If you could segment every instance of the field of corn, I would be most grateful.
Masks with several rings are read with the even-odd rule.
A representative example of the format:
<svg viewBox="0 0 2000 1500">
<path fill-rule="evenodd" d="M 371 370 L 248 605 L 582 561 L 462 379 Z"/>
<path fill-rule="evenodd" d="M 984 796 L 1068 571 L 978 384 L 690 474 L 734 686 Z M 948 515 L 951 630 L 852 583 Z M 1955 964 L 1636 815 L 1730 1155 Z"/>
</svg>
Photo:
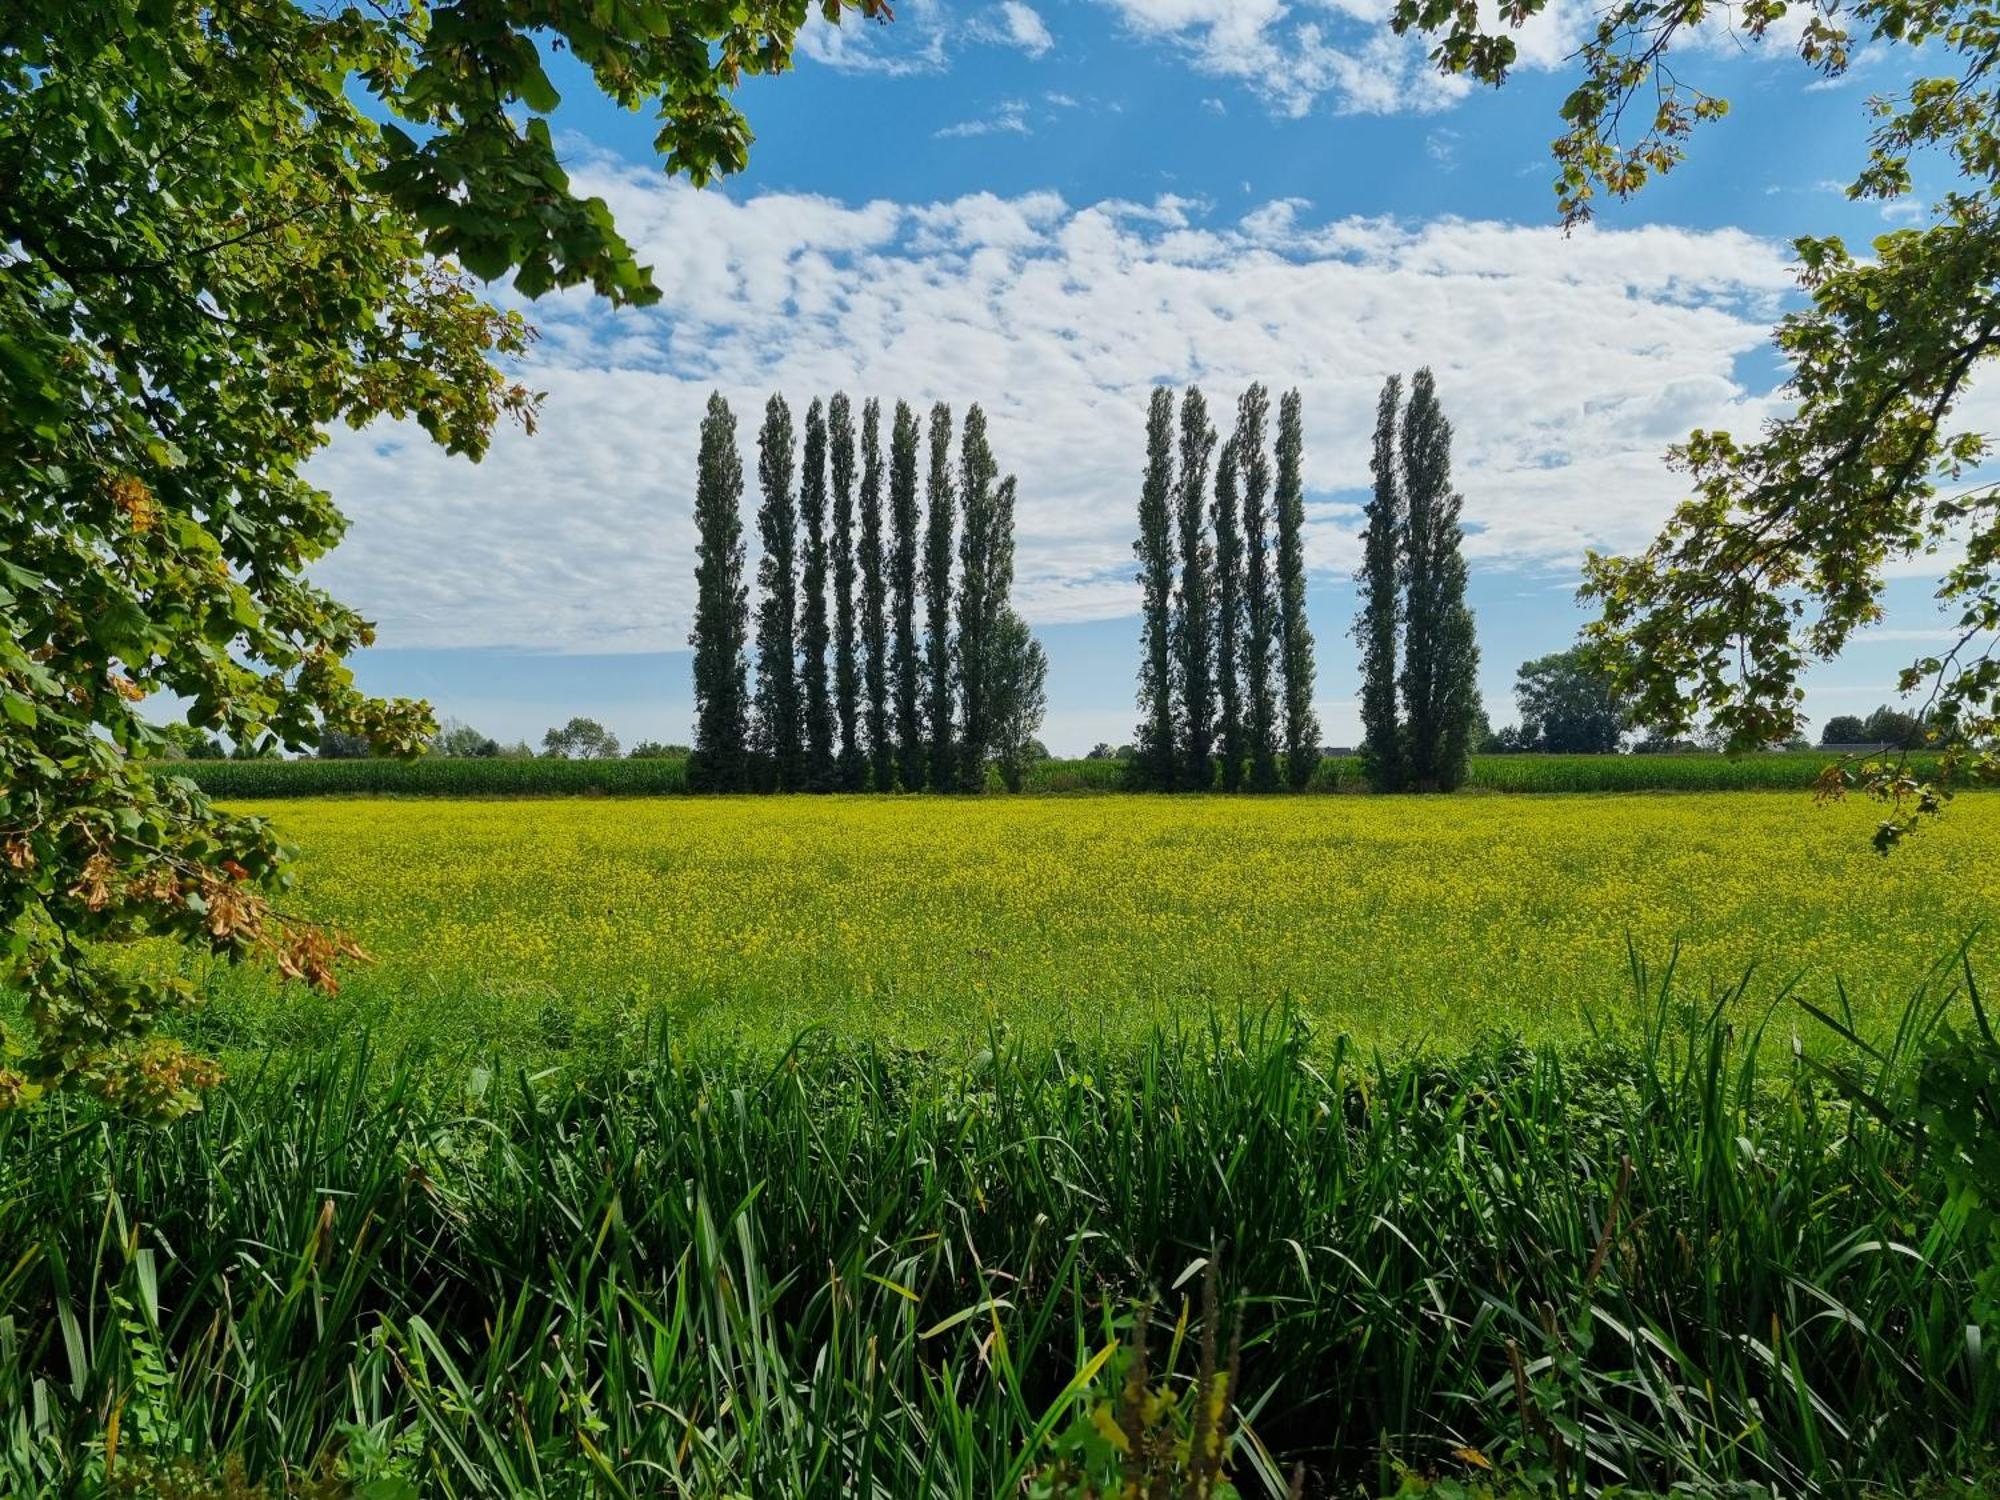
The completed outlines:
<svg viewBox="0 0 2000 1500">
<path fill-rule="evenodd" d="M 165 773 L 189 777 L 217 798 L 263 798 L 356 795 L 442 796 L 679 795 L 688 792 L 685 757 L 597 760 L 424 758 L 419 760 L 195 761 L 167 763 Z M 1776 790 L 1808 790 L 1827 765 L 1852 762 L 1831 754 L 1810 751 L 1731 757 L 1707 753 L 1624 755 L 1498 755 L 1474 757 L 1469 786 L 1477 790 L 1550 792 Z M 1050 759 L 1031 766 L 1023 790 L 1040 794 L 1120 791 L 1128 769 L 1120 760 Z M 1358 756 L 1332 756 L 1318 763 L 1312 790 L 1320 792 L 1360 792 L 1366 785 Z M 1928 774 L 1935 757 L 1919 754 L 1909 758 L 1913 769 Z M 989 780 L 989 791 L 1001 790 L 997 771 Z"/>
<path fill-rule="evenodd" d="M 351 926 L 375 956 L 337 998 L 308 1000 L 248 971 L 197 972 L 205 1003 L 178 1023 L 231 1069 L 202 1112 L 170 1125 L 106 1118 L 83 1096 L 0 1118 L 0 1495 L 383 1500 L 453 1497 L 1437 1496 L 1976 1496 L 2000 1481 L 2000 1049 L 1975 985 L 2000 969 L 2000 797 L 1969 796 L 1886 861 L 1867 847 L 1875 811 L 1781 792 L 1653 796 L 1355 798 L 282 800 L 252 805 L 302 850 L 297 908 Z"/>
</svg>

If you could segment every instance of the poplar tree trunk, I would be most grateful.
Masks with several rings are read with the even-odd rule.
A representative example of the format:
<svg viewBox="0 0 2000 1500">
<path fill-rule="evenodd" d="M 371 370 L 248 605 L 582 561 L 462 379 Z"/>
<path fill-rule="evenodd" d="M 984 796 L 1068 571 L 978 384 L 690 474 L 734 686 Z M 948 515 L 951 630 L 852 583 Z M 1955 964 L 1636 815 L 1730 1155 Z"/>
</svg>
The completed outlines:
<svg viewBox="0 0 2000 1500">
<path fill-rule="evenodd" d="M 994 488 L 997 475 L 982 408 L 975 402 L 964 417 L 958 487 L 961 517 L 956 656 L 960 715 L 958 785 L 967 791 L 978 791 L 984 787 L 986 758 L 991 738 L 989 680 L 997 496 Z"/>
<path fill-rule="evenodd" d="M 1180 780 L 1188 788 L 1205 791 L 1214 785 L 1213 751 L 1215 708 L 1214 653 L 1215 625 L 1214 573 L 1216 552 L 1208 539 L 1205 503 L 1209 456 L 1217 440 L 1200 389 L 1191 387 L 1182 398 L 1179 452 L 1180 466 L 1175 495 L 1181 574 L 1175 603 L 1174 640 L 1180 689 Z"/>
<path fill-rule="evenodd" d="M 895 764 L 888 717 L 888 662 L 883 525 L 882 462 L 879 401 L 871 397 L 864 405 L 862 432 L 860 555 L 862 602 L 861 626 L 866 702 L 866 741 L 872 785 L 878 793 L 894 790 Z"/>
<path fill-rule="evenodd" d="M 953 755 L 953 644 L 950 636 L 953 539 L 955 499 L 950 454 L 952 427 L 949 406 L 938 402 L 931 410 L 924 582 L 927 619 L 926 662 L 929 694 L 927 712 L 929 783 L 934 790 L 949 791 L 956 785 Z"/>
<path fill-rule="evenodd" d="M 860 707 L 861 685 L 855 609 L 856 575 L 854 495 L 856 475 L 855 434 L 850 400 L 843 391 L 832 398 L 829 414 L 833 499 L 831 544 L 834 603 L 834 692 L 840 742 L 835 783 L 844 791 L 860 791 L 866 783 L 867 761 L 861 738 Z"/>
<path fill-rule="evenodd" d="M 1144 717 L 1137 728 L 1138 770 L 1146 785 L 1170 791 L 1175 784 L 1176 737 L 1173 698 L 1173 636 L 1170 617 L 1175 562 L 1172 534 L 1173 448 L 1173 396 L 1164 386 L 1152 392 L 1147 423 L 1147 458 L 1138 509 L 1139 533 L 1133 546 L 1140 563 L 1138 580 L 1142 588 L 1142 656 L 1138 703 Z"/>
<path fill-rule="evenodd" d="M 1401 791 L 1405 775 L 1403 733 L 1398 707 L 1398 628 L 1402 620 L 1399 574 L 1404 516 L 1397 446 L 1401 378 L 1391 374 L 1385 381 L 1379 398 L 1371 461 L 1373 492 L 1365 511 L 1362 564 L 1356 575 L 1364 602 L 1355 622 L 1354 636 L 1362 656 L 1361 717 L 1363 728 L 1362 758 L 1364 771 L 1374 791 Z"/>
<path fill-rule="evenodd" d="M 800 508 L 806 532 L 801 587 L 803 595 L 802 655 L 802 696 L 808 784 L 812 790 L 830 790 L 834 775 L 834 723 L 828 677 L 829 636 L 827 610 L 828 562 L 826 464 L 827 433 L 823 404 L 815 397 L 807 412 Z"/>
<path fill-rule="evenodd" d="M 797 516 L 793 490 L 794 438 L 791 414 L 781 394 L 770 396 L 759 438 L 759 479 L 762 498 L 757 516 L 762 554 L 758 567 L 757 698 L 759 747 L 769 756 L 771 784 L 780 791 L 800 790 L 805 780 L 797 670 Z"/>
<path fill-rule="evenodd" d="M 1281 398 L 1277 438 L 1276 520 L 1280 647 L 1284 693 L 1286 778 L 1293 790 L 1302 790 L 1310 784 L 1319 759 L 1320 726 L 1311 706 L 1316 676 L 1315 652 L 1306 609 L 1306 584 L 1303 554 L 1302 411 L 1300 392 L 1294 388 Z"/>
<path fill-rule="evenodd" d="M 892 430 L 890 472 L 890 515 L 893 543 L 890 570 L 893 624 L 892 662 L 897 776 L 904 790 L 915 791 L 923 788 L 925 760 L 920 685 L 923 670 L 916 625 L 922 535 L 917 489 L 920 431 L 917 417 L 906 402 L 898 401 Z"/>
<path fill-rule="evenodd" d="M 690 785 L 701 790 L 740 791 L 744 787 L 749 709 L 747 683 L 747 593 L 743 577 L 745 561 L 741 507 L 743 478 L 734 417 L 719 391 L 711 394 L 701 430 L 695 502 L 697 532 L 696 605 L 690 643 L 694 648 L 695 743 L 688 770 Z"/>
<path fill-rule="evenodd" d="M 1262 792 L 1275 790 L 1279 784 L 1276 757 L 1276 705 L 1273 682 L 1277 611 L 1270 560 L 1268 503 L 1271 470 L 1264 449 L 1269 399 L 1264 385 L 1255 383 L 1240 398 L 1235 443 L 1243 493 L 1243 537 L 1245 557 L 1243 668 L 1245 678 L 1250 790 Z"/>
<path fill-rule="evenodd" d="M 1025 742 L 1039 727 L 1044 702 L 1045 656 L 1010 606 L 1014 568 L 1014 521 L 1017 485 L 1013 474 L 999 482 L 989 505 L 984 552 L 985 584 L 980 601 L 977 652 L 979 672 L 978 752 L 964 757 L 969 769 L 968 789 L 985 786 L 988 761 L 1001 761 L 1003 783 L 1011 790 L 1020 790 Z"/>
<path fill-rule="evenodd" d="M 1247 739 L 1244 727 L 1239 669 L 1243 623 L 1243 563 L 1237 457 L 1233 439 L 1223 443 L 1216 467 L 1215 495 L 1211 510 L 1216 562 L 1216 667 L 1220 779 L 1223 790 L 1233 792 L 1242 788 Z"/>
</svg>

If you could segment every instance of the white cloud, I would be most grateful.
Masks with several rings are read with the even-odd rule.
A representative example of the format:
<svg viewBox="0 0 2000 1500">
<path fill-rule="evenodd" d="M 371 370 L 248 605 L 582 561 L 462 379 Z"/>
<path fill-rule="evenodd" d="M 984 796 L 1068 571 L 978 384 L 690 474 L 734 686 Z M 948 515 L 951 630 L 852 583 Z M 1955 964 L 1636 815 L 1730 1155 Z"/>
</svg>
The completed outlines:
<svg viewBox="0 0 2000 1500">
<path fill-rule="evenodd" d="M 1433 111 L 1448 106 L 1470 90 L 1465 80 L 1440 75 L 1426 60 L 1426 47 L 1417 37 L 1397 38 L 1388 27 L 1388 0 L 1303 0 L 1292 6 L 1281 0 L 1104 0 L 1135 33 L 1179 47 L 1200 72 L 1240 81 L 1282 115 L 1302 116 L 1324 99 L 1339 113 L 1377 114 Z"/>
<path fill-rule="evenodd" d="M 1771 403 L 1736 380 L 1736 360 L 1757 349 L 1790 282 L 1781 248 L 1736 231 L 1549 229 L 1461 220 L 1314 219 L 1310 204 L 1287 199 L 1232 216 L 1194 199 L 1073 206 L 1052 192 L 910 205 L 771 193 L 740 201 L 601 162 L 577 169 L 579 189 L 604 195 L 663 289 L 659 308 L 615 313 L 579 292 L 530 306 L 543 337 L 525 377 L 551 394 L 539 436 L 502 432 L 483 466 L 448 458 L 404 425 L 338 433 L 311 470 L 355 518 L 351 533 L 318 576 L 380 623 L 385 646 L 520 644 L 560 650 L 677 649 L 685 639 L 692 595 L 690 494 L 700 409 L 712 387 L 732 401 L 746 465 L 745 523 L 755 512 L 755 434 L 767 393 L 784 390 L 798 415 L 816 392 L 985 404 L 1002 467 L 1020 475 L 1018 599 L 1035 622 L 1126 615 L 1136 608 L 1129 553 L 1147 393 L 1156 381 L 1201 382 L 1220 418 L 1251 379 L 1302 388 L 1307 422 L 1308 563 L 1320 576 L 1351 569 L 1376 393 L 1384 374 L 1431 364 L 1456 429 L 1455 470 L 1465 497 L 1474 566 L 1562 566 L 1587 546 L 1630 547 L 1646 539 L 1681 490 L 1659 452 L 1692 425 L 1751 430 Z"/>
<path fill-rule="evenodd" d="M 913 206 L 906 211 L 911 233 L 908 247 L 918 254 L 983 247 L 1008 249 L 1027 248 L 1042 240 L 1049 226 L 1067 215 L 1067 205 L 1058 193 L 1044 192 L 1008 199 L 982 191 L 947 202 Z"/>
<path fill-rule="evenodd" d="M 898 77 L 940 72 L 948 66 L 947 31 L 935 0 L 912 0 L 892 27 L 872 23 L 849 11 L 840 22 L 830 22 L 814 14 L 797 32 L 797 51 L 808 59 L 840 71 Z"/>
<path fill-rule="evenodd" d="M 1176 46 L 1200 72 L 1237 80 L 1283 115 L 1300 116 L 1323 104 L 1338 114 L 1430 113 L 1449 108 L 1474 88 L 1466 78 L 1441 74 L 1428 58 L 1434 40 L 1420 35 L 1397 37 L 1389 26 L 1395 0 L 1102 0 L 1137 34 Z M 1499 0 L 1479 0 L 1483 31 L 1512 38 L 1515 72 L 1575 69 L 1577 52 L 1596 23 L 1594 8 L 1584 0 L 1553 0 L 1519 26 L 1505 21 Z M 1795 6 L 1757 39 L 1736 24 L 1733 9 L 1721 6 L 1699 26 L 1676 37 L 1677 55 L 1795 57 L 1808 9 Z"/>
<path fill-rule="evenodd" d="M 1236 81 L 1281 115 L 1300 117 L 1323 105 L 1338 114 L 1427 114 L 1447 109 L 1471 93 L 1474 85 L 1462 76 L 1442 74 L 1428 59 L 1433 40 L 1420 35 L 1396 36 L 1389 25 L 1394 0 L 1099 0 L 1139 36 L 1173 47 L 1203 74 Z M 1014 48 L 1039 59 L 1054 49 L 1054 39 L 1041 13 L 1025 0 L 1007 0 L 961 9 L 951 0 L 906 0 L 893 26 L 872 26 L 851 13 L 838 25 L 814 17 L 800 30 L 798 46 L 803 56 L 830 67 L 895 76 L 941 72 L 967 43 Z M 1552 0 L 1518 27 L 1504 21 L 1498 0 L 1480 0 L 1484 30 L 1513 39 L 1516 71 L 1570 70 L 1595 18 L 1586 0 Z M 1677 53 L 1710 59 L 1748 54 L 1794 61 L 1806 10 L 1796 7 L 1759 38 L 1748 36 L 1726 8 L 1676 38 Z M 1883 49 L 1868 46 L 1858 52 L 1851 72 L 1805 85 L 1809 88 L 1839 86 L 1879 60 Z M 1211 96 L 1204 107 L 1225 106 Z"/>
<path fill-rule="evenodd" d="M 1006 18 L 1010 37 L 1015 45 L 1033 56 L 1040 56 L 1053 46 L 1053 39 L 1041 16 L 1034 9 L 1018 0 L 1004 0 L 1001 11 Z"/>
<path fill-rule="evenodd" d="M 944 0 L 908 0 L 898 4 L 894 25 L 871 24 L 850 10 L 836 23 L 814 15 L 798 30 L 797 49 L 803 56 L 822 65 L 849 72 L 899 77 L 942 72 L 950 67 L 953 55 L 969 43 L 1013 48 L 1037 59 L 1051 51 L 1055 41 L 1040 13 L 1024 0 L 1004 0 L 996 7 L 985 4 L 961 12 Z"/>
<path fill-rule="evenodd" d="M 1027 119 L 1026 105 L 1017 99 L 1002 102 L 991 114 L 962 121 L 940 128 L 934 133 L 937 138 L 964 138 L 1000 133 L 1028 134 L 1032 131 Z"/>
<path fill-rule="evenodd" d="M 976 39 L 1015 48 L 1037 59 L 1053 49 L 1054 40 L 1041 15 L 1022 0 L 1003 0 L 996 13 L 980 13 L 968 26 L 969 33 Z"/>
</svg>

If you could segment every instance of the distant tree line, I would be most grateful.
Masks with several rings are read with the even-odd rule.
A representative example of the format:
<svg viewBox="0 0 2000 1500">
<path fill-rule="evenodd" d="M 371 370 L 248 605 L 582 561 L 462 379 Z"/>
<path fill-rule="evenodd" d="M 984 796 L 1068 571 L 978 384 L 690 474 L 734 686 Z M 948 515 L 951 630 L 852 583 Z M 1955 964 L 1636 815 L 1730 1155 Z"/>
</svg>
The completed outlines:
<svg viewBox="0 0 2000 1500">
<path fill-rule="evenodd" d="M 1215 457 L 1212 501 L 1205 499 L 1216 438 L 1201 390 L 1191 387 L 1179 401 L 1164 387 L 1152 394 L 1135 545 L 1142 596 L 1142 645 L 1138 697 L 1142 714 L 1131 756 L 1135 783 L 1162 789 L 1268 791 L 1309 786 L 1322 753 L 1314 708 L 1315 648 L 1305 605 L 1302 402 L 1296 389 L 1280 398 L 1274 445 L 1268 452 L 1269 394 L 1260 382 L 1239 397 L 1234 429 Z M 1363 654 L 1363 762 L 1377 790 L 1449 791 L 1462 783 L 1485 724 L 1476 686 L 1478 657 L 1462 553 L 1461 498 L 1450 484 L 1450 429 L 1427 368 L 1418 372 L 1405 405 L 1398 376 L 1387 380 L 1379 403 L 1361 581 L 1364 604 L 1355 629 Z"/>
<path fill-rule="evenodd" d="M 1515 692 L 1519 721 L 1487 737 L 1479 747 L 1485 753 L 1616 754 L 1631 725 L 1612 678 L 1583 646 L 1525 661 L 1518 670 Z"/>
<path fill-rule="evenodd" d="M 1921 716 L 1883 705 L 1866 716 L 1836 715 L 1828 719 L 1823 729 L 1821 740 L 1822 745 L 1856 745 L 1879 746 L 1895 749 L 1915 749 L 1927 744 L 1930 730 Z"/>
<path fill-rule="evenodd" d="M 979 790 L 993 764 L 1012 790 L 1022 782 L 1045 709 L 1047 658 L 1012 605 L 1016 480 L 999 474 L 980 405 L 965 411 L 954 470 L 952 414 L 943 402 L 931 407 L 922 511 L 918 494 L 920 423 L 908 403 L 896 403 L 885 458 L 878 401 L 865 401 L 857 434 L 852 403 L 844 392 L 807 407 L 801 459 L 790 408 L 781 394 L 769 397 L 758 441 L 760 563 L 753 638 L 742 514 L 743 478 L 734 415 L 716 392 L 702 424 L 696 489 L 697 595 L 693 630 L 696 733 L 689 769 L 690 785 L 715 791 Z"/>
<path fill-rule="evenodd" d="M 1727 749 L 1727 735 L 1711 725 L 1687 736 L 1667 737 L 1637 722 L 1617 688 L 1617 679 L 1591 645 L 1580 645 L 1522 663 L 1514 689 L 1520 722 L 1486 736 L 1478 748 L 1484 753 L 1592 754 L 1718 752 Z M 1822 748 L 1859 747 L 1905 750 L 1924 747 L 1930 730 L 1921 716 L 1883 704 L 1868 715 L 1835 715 L 1826 722 L 1819 741 Z M 1771 748 L 1801 751 L 1812 747 L 1802 732 Z"/>
<path fill-rule="evenodd" d="M 1296 389 L 1280 400 L 1274 453 L 1268 446 L 1269 395 L 1260 382 L 1239 397 L 1232 434 L 1220 445 L 1202 391 L 1190 387 L 1179 400 L 1164 386 L 1151 395 L 1135 545 L 1142 596 L 1142 651 L 1132 769 L 1134 783 L 1161 790 L 1276 790 L 1283 782 L 1300 789 L 1310 783 L 1320 755 L 1319 726 L 1312 709 L 1314 645 L 1305 610 L 1302 405 Z M 1208 495 L 1213 454 L 1213 499 Z"/>
<path fill-rule="evenodd" d="M 573 716 L 565 724 L 549 728 L 542 738 L 540 756 L 549 759 L 589 760 L 632 759 L 668 759 L 686 757 L 691 753 L 689 746 L 644 739 L 623 750 L 618 736 L 593 717 Z M 525 740 L 506 746 L 469 725 L 456 720 L 447 720 L 430 742 L 429 754 L 443 758 L 531 759 L 537 754 Z"/>
</svg>

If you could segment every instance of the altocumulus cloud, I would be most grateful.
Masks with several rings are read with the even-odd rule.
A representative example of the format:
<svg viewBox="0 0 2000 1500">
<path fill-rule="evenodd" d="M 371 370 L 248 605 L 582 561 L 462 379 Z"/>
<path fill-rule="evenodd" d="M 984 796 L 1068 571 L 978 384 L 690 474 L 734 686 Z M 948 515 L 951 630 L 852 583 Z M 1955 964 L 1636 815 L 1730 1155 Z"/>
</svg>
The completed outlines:
<svg viewBox="0 0 2000 1500">
<path fill-rule="evenodd" d="M 1463 78 L 1441 74 L 1427 59 L 1429 44 L 1418 36 L 1396 37 L 1388 26 L 1394 0 L 1108 0 L 1102 0 L 1136 35 L 1175 46 L 1198 71 L 1238 81 L 1280 114 L 1299 117 L 1323 102 L 1336 113 L 1360 114 L 1428 113 L 1448 108 L 1470 93 L 1472 85 Z M 1515 67 L 1529 69 L 1558 65 L 1574 52 L 1587 11 L 1573 0 L 1553 0 L 1538 14 L 1510 30 L 1517 47 Z M 1487 27 L 1503 30 L 1496 8 L 1488 4 Z"/>
<path fill-rule="evenodd" d="M 898 0 L 895 26 L 870 25 L 852 11 L 837 25 L 812 14 L 799 33 L 798 52 L 814 62 L 843 71 L 897 77 L 946 71 L 956 55 L 974 44 L 1019 50 L 1034 59 L 1046 56 L 1056 42 L 1041 14 L 1024 0 L 959 5 L 950 0 Z"/>
<path fill-rule="evenodd" d="M 1135 36 L 1176 49 L 1196 71 L 1236 81 L 1280 115 L 1301 116 L 1319 108 L 1338 114 L 1432 113 L 1450 108 L 1471 93 L 1474 85 L 1463 77 L 1441 74 L 1427 57 L 1433 42 L 1419 35 L 1395 36 L 1390 24 L 1396 0 L 1100 0 Z M 1551 0 L 1518 24 L 1505 20 L 1497 0 L 1480 0 L 1482 27 L 1491 34 L 1506 34 L 1514 43 L 1513 71 L 1574 70 L 1577 50 L 1595 29 L 1595 9 L 1581 0 Z M 1681 55 L 1788 57 L 1795 52 L 1809 12 L 1795 6 L 1756 37 L 1739 27 L 1733 7 L 1716 7 L 1698 26 L 1683 29 L 1674 44 Z"/>
<path fill-rule="evenodd" d="M 614 313 L 581 294 L 532 304 L 543 337 L 523 376 L 550 394 L 540 434 L 502 433 L 481 466 L 443 456 L 414 429 L 387 424 L 336 436 L 311 469 L 354 517 L 352 532 L 318 577 L 380 622 L 385 646 L 522 645 L 561 650 L 677 649 L 686 639 L 692 594 L 691 491 L 700 408 L 713 387 L 734 405 L 746 472 L 745 516 L 754 558 L 755 436 L 767 392 L 784 390 L 799 421 L 813 393 L 985 404 L 1002 467 L 1020 475 L 1018 598 L 1034 622 L 1125 616 L 1136 609 L 1130 547 L 1147 393 L 1154 382 L 1200 382 L 1224 426 L 1237 392 L 1252 379 L 1302 387 L 1308 427 L 1309 566 L 1322 577 L 1352 569 L 1375 397 L 1383 374 L 1431 364 L 1457 429 L 1456 460 L 1476 562 L 1487 567 L 1563 567 L 1588 546 L 1627 548 L 1647 537 L 1680 491 L 1660 452 L 1694 425 L 1749 430 L 1772 410 L 1772 397 L 1737 378 L 1738 359 L 1759 349 L 1791 282 L 1781 248 L 1739 232 L 1644 228 L 1577 232 L 1466 220 L 1315 219 L 1309 204 L 1286 199 L 1231 219 L 1189 199 L 1071 205 L 1053 193 L 909 204 L 768 193 L 740 201 L 600 161 L 578 172 L 581 187 L 606 196 L 664 290 L 658 308 Z"/>
</svg>

